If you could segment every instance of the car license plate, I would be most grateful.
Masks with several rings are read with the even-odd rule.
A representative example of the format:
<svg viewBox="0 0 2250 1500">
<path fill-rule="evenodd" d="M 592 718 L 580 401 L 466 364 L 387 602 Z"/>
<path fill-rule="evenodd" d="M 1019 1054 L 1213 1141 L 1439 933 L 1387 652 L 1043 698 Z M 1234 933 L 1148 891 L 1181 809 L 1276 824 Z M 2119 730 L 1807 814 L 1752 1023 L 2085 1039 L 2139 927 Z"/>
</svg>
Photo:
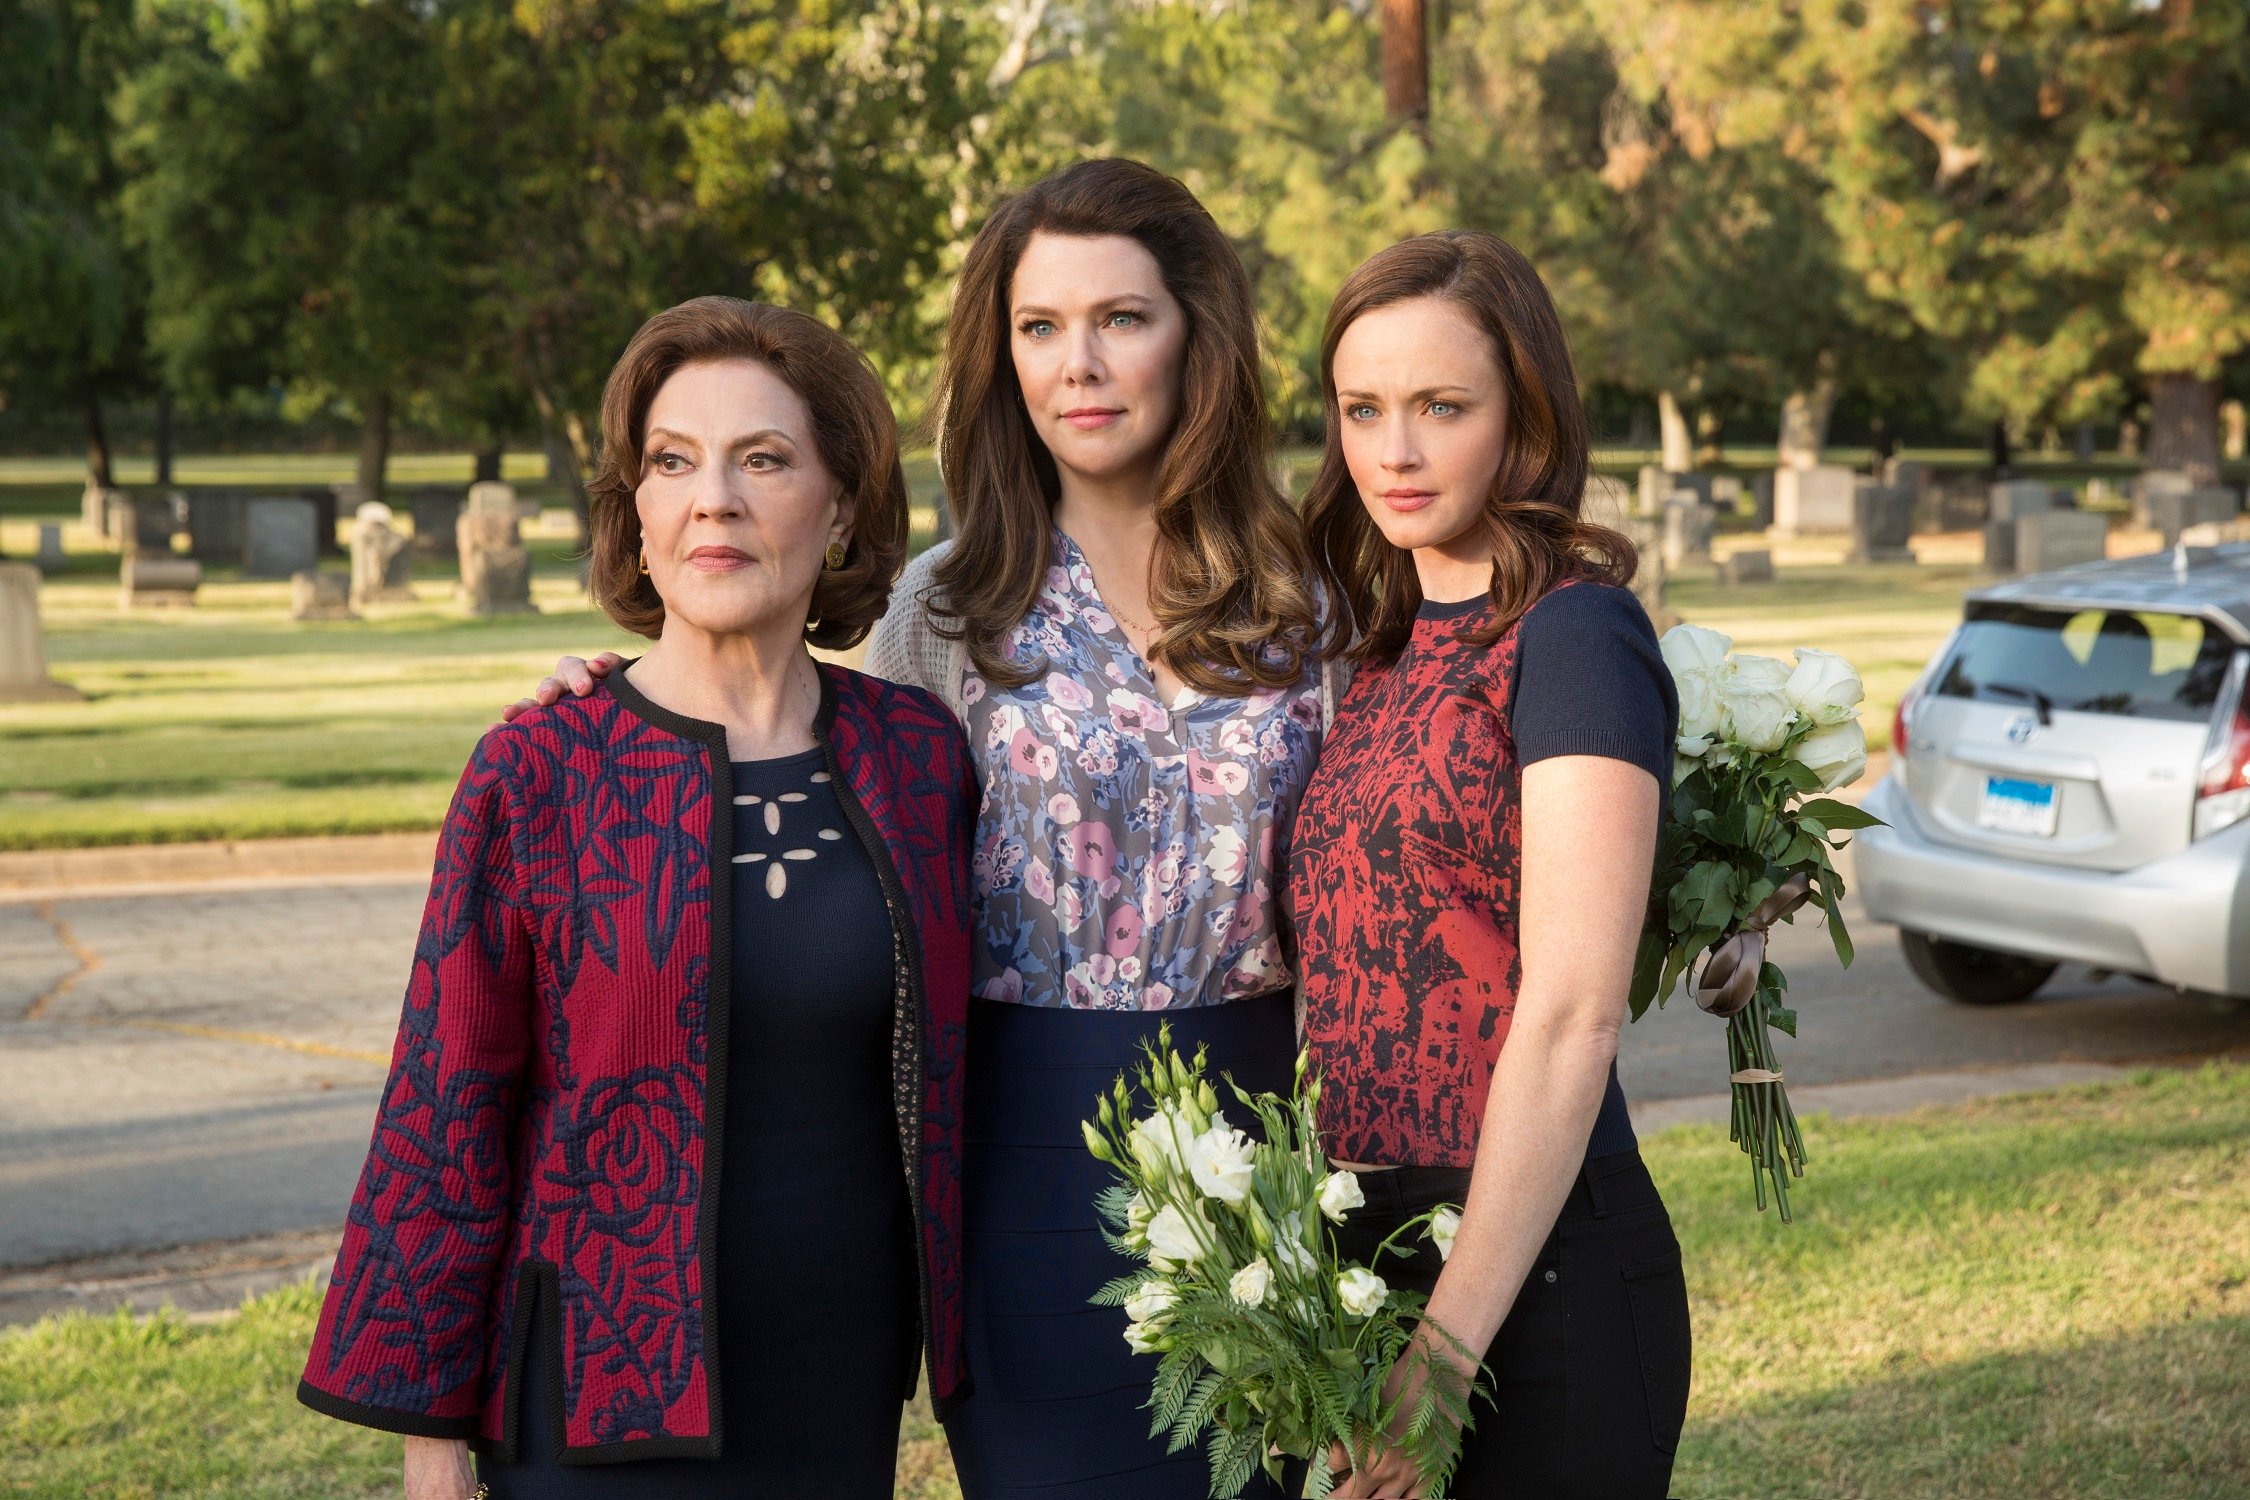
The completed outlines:
<svg viewBox="0 0 2250 1500">
<path fill-rule="evenodd" d="M 1987 777 L 1978 817 L 1978 826 L 2012 834 L 2037 837 L 2052 837 L 2056 832 L 2059 810 L 2054 783 L 1996 776 Z"/>
</svg>

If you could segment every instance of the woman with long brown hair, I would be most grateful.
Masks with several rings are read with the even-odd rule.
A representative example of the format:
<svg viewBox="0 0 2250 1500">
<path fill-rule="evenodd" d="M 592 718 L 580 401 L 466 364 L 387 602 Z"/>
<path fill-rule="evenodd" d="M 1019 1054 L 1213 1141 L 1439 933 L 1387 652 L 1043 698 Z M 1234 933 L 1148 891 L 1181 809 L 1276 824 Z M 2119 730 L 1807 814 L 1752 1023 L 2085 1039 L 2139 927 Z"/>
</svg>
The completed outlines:
<svg viewBox="0 0 2250 1500">
<path fill-rule="evenodd" d="M 1688 1319 L 1678 1244 L 1637 1148 L 1613 1068 L 1676 732 L 1677 704 L 1649 622 L 1630 592 L 1631 544 L 1579 516 L 1589 445 L 1565 338 L 1546 287 L 1518 251 L 1489 235 L 1453 231 L 1406 240 L 1361 265 L 1335 297 L 1323 338 L 1327 452 L 1306 504 L 1307 532 L 1336 613 L 1336 641 L 1359 664 L 1299 813 L 1288 892 L 1299 936 L 1307 1047 L 1325 1079 L 1319 1118 L 1330 1153 L 1360 1172 L 1366 1203 L 1339 1231 L 1342 1251 L 1365 1262 L 1402 1223 L 1438 1203 L 1466 1203 L 1454 1238 L 1377 1267 L 1386 1278 L 1429 1294 L 1428 1317 L 1490 1366 L 1498 1399 L 1469 1434 L 1453 1495 L 1632 1500 L 1664 1496 L 1689 1385 Z M 1413 1469 L 1386 1451 L 1343 1482 L 1339 1496 L 1420 1495 Z"/>
<path fill-rule="evenodd" d="M 1270 441 L 1250 285 L 1237 254 L 1206 211 L 1179 182 L 1132 161 L 1096 160 L 1065 169 L 999 208 L 969 249 L 955 299 L 938 402 L 939 452 L 959 536 L 912 563 L 870 645 L 869 670 L 924 687 L 955 706 L 968 730 L 980 778 L 966 1182 L 970 1396 L 947 1426 L 967 1496 L 1147 1500 L 1207 1494 L 1205 1463 L 1150 1440 L 1144 1404 L 1152 1369 L 1122 1341 L 1115 1311 L 1088 1306 L 1089 1293 L 1128 1267 L 1107 1246 L 1091 1210 L 1106 1174 L 1083 1150 L 1077 1121 L 1161 1022 L 1249 1089 L 1286 1088 L 1296 1044 L 1277 899 L 1296 804 L 1319 746 L 1326 697 L 1316 652 L 1320 624 L 1297 520 L 1269 477 Z"/>
</svg>

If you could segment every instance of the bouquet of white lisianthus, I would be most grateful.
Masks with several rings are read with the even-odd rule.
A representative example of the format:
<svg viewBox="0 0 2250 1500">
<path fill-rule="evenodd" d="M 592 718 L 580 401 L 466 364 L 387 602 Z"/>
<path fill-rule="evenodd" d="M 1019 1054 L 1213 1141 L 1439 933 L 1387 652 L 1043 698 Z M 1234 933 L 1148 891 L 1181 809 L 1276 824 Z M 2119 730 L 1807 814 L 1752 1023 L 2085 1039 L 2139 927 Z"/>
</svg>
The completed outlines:
<svg viewBox="0 0 2250 1500">
<path fill-rule="evenodd" d="M 1166 1026 L 1131 1077 L 1121 1076 L 1083 1128 L 1088 1149 L 1119 1175 L 1097 1203 L 1113 1247 L 1145 1265 L 1102 1288 L 1092 1301 L 1127 1312 L 1123 1335 L 1136 1352 L 1160 1356 L 1151 1391 L 1152 1435 L 1168 1435 L 1174 1452 L 1208 1436 L 1213 1497 L 1235 1496 L 1259 1466 L 1280 1482 L 1285 1458 L 1309 1460 L 1308 1494 L 1327 1496 L 1339 1477 L 1327 1465 L 1332 1443 L 1363 1464 L 1382 1446 L 1402 1446 L 1433 1495 L 1441 1494 L 1458 1460 L 1472 1394 L 1489 1393 L 1431 1348 L 1440 1339 L 1467 1363 L 1470 1354 L 1435 1325 L 1418 1341 L 1425 1298 L 1389 1287 L 1374 1269 L 1341 1261 L 1325 1228 L 1365 1202 L 1354 1173 L 1332 1169 L 1322 1151 L 1314 1118 L 1321 1085 L 1300 1055 L 1290 1099 L 1228 1087 L 1264 1134 L 1258 1142 L 1227 1122 L 1199 1051 L 1192 1064 L 1175 1052 Z M 1459 1211 L 1445 1206 L 1410 1220 L 1384 1242 L 1376 1258 L 1417 1230 L 1449 1256 Z M 1386 1381 L 1403 1354 L 1427 1367 L 1387 1398 Z"/>
<path fill-rule="evenodd" d="M 1808 902 L 1824 910 L 1837 955 L 1848 967 L 1854 954 L 1840 909 L 1845 887 L 1829 856 L 1848 841 L 1834 837 L 1881 821 L 1853 806 L 1821 795 L 1857 780 L 1866 765 L 1866 742 L 1857 718 L 1864 686 L 1849 662 L 1831 653 L 1799 648 L 1794 666 L 1774 658 L 1734 653 L 1728 636 L 1684 624 L 1666 633 L 1661 650 L 1679 691 L 1680 721 L 1669 813 L 1660 831 L 1648 920 L 1640 945 L 1629 999 L 1635 1020 L 1668 997 L 1692 970 L 1698 1005 L 1728 1021 L 1733 1138 L 1752 1159 L 1757 1206 L 1766 1207 L 1769 1183 L 1783 1220 L 1790 1218 L 1786 1178 L 1803 1176 L 1804 1146 L 1775 1057 L 1769 1026 L 1797 1035 L 1783 970 L 1765 959 L 1767 932 Z"/>
</svg>

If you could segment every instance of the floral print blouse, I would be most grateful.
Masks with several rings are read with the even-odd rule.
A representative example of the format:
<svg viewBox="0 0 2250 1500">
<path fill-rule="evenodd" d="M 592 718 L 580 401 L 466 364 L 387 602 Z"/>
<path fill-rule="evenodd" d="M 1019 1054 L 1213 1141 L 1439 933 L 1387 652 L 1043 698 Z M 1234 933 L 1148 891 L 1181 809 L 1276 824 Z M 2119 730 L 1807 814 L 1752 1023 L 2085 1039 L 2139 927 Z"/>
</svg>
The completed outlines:
<svg viewBox="0 0 2250 1500">
<path fill-rule="evenodd" d="M 1078 546 L 1058 531 L 1045 587 L 1009 642 L 1013 661 L 1045 670 L 1021 688 L 993 686 L 971 666 L 963 687 L 968 732 L 981 769 L 983 798 L 972 869 L 983 920 L 973 950 L 972 993 L 985 998 L 1066 1009 L 1159 1010 L 1211 1005 L 1268 992 L 1291 983 L 1280 937 L 1276 896 L 1287 864 L 1290 829 L 1322 737 L 1319 668 L 1311 659 L 1293 687 L 1241 697 L 1205 695 L 1186 687 L 1170 705 L 1162 701 L 1150 669 L 1105 607 Z"/>
</svg>

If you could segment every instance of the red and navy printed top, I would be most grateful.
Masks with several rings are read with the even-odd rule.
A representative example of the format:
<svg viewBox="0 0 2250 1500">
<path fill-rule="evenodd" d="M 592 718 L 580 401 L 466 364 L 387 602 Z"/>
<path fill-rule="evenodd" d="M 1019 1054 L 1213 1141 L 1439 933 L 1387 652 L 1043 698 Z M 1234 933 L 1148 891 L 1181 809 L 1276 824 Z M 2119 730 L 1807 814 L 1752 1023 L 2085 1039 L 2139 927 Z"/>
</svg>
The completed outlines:
<svg viewBox="0 0 2250 1500">
<path fill-rule="evenodd" d="M 1488 599 L 1423 606 L 1408 642 L 1393 661 L 1362 666 L 1343 700 L 1300 808 L 1291 859 L 1290 894 L 1305 1002 L 1305 1044 L 1324 1079 L 1318 1119 L 1332 1157 L 1366 1165 L 1473 1166 L 1491 1074 L 1506 1037 L 1520 979 L 1518 909 L 1521 868 L 1521 766 L 1553 755 L 1602 755 L 1642 766 L 1668 786 L 1677 720 L 1677 698 L 1646 614 L 1628 591 L 1576 581 L 1549 592 L 1491 646 L 1465 644 L 1458 636 L 1490 620 Z M 1614 1070 L 1587 1154 L 1611 1155 L 1635 1144 Z"/>
<path fill-rule="evenodd" d="M 486 733 L 466 770 L 443 828 L 388 1082 L 298 1395 L 318 1411 L 395 1432 L 516 1444 L 520 1394 L 513 1383 L 540 1296 L 559 1297 L 566 1464 L 719 1454 L 718 1217 L 732 971 L 761 957 L 732 951 L 731 856 L 733 786 L 724 729 L 653 705 L 620 672 L 594 695 L 533 712 Z M 966 1394 L 959 1161 L 969 952 L 969 854 L 977 794 L 962 730 L 931 694 L 826 666 L 815 731 L 846 818 L 876 868 L 891 919 L 895 986 L 891 1091 L 902 1153 L 918 1209 L 920 1306 L 934 1405 L 945 1413 Z"/>
</svg>

